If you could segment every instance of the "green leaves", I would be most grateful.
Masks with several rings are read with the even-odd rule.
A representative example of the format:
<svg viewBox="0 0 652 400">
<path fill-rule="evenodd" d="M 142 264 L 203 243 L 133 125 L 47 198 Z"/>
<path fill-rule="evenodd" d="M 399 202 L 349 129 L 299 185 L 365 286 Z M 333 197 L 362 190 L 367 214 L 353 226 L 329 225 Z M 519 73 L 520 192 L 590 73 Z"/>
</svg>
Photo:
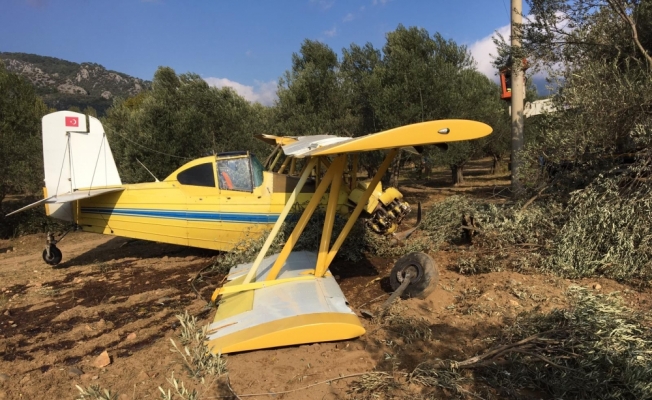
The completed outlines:
<svg viewBox="0 0 652 400">
<path fill-rule="evenodd" d="M 263 132 L 269 111 L 259 105 L 252 105 L 230 88 L 212 88 L 197 74 L 187 74 L 177 75 L 171 68 L 162 67 L 156 72 L 152 85 L 152 90 L 128 99 L 117 101 L 109 111 L 104 123 L 123 182 L 141 182 L 151 180 L 150 176 L 135 160 L 140 160 L 158 177 L 162 179 L 189 160 L 220 152 L 237 150 L 268 151 L 263 144 L 254 139 L 254 135 Z"/>
</svg>

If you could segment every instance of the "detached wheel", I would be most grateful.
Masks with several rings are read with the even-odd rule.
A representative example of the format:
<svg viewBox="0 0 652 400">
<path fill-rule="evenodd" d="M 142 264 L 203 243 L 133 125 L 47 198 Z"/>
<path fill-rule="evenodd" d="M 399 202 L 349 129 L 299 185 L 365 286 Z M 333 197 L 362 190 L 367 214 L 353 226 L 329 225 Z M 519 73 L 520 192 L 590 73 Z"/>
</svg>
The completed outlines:
<svg viewBox="0 0 652 400">
<path fill-rule="evenodd" d="M 48 257 L 48 253 L 47 249 L 44 249 L 42 255 L 44 261 L 48 264 L 54 266 L 60 263 L 62 259 L 62 252 L 55 246 L 50 246 L 50 254 Z"/>
<path fill-rule="evenodd" d="M 411 271 L 413 276 L 409 284 L 401 296 L 403 298 L 415 297 L 423 299 L 435 290 L 439 279 L 439 274 L 434 261 L 430 256 L 422 252 L 406 254 L 396 262 L 390 274 L 390 285 L 395 292 L 404 280 L 408 272 Z"/>
</svg>

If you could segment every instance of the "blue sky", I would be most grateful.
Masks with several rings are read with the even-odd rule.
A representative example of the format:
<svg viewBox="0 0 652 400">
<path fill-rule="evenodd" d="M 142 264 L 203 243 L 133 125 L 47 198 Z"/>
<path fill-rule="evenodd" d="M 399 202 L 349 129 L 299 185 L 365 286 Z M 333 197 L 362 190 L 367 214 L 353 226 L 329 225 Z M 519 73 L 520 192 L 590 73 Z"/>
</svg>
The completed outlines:
<svg viewBox="0 0 652 400">
<path fill-rule="evenodd" d="M 337 52 L 353 43 L 362 44 L 369 42 L 382 49 L 386 33 L 395 29 L 399 24 L 422 27 L 468 46 L 478 63 L 478 69 L 489 76 L 495 77 L 489 54 L 495 51 L 490 39 L 495 30 L 508 33 L 510 0 L 421 0 L 307 0 L 277 1 L 86 0 L 0 0 L 0 51 L 33 53 L 79 62 L 96 62 L 107 68 L 150 80 L 158 66 L 170 66 L 178 72 L 196 72 L 214 86 L 231 86 L 249 100 L 270 104 L 273 100 L 277 80 L 290 66 L 292 53 L 297 51 L 305 38 L 324 42 Z"/>
</svg>

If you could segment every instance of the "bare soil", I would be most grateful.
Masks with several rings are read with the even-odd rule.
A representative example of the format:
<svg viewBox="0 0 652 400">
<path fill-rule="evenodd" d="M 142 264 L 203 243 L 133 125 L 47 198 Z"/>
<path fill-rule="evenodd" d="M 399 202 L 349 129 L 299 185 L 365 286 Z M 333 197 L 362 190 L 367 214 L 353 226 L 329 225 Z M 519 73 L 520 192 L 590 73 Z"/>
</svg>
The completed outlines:
<svg viewBox="0 0 652 400">
<path fill-rule="evenodd" d="M 491 340 L 518 313 L 533 309 L 546 310 L 567 305 L 563 292 L 571 284 L 579 284 L 603 292 L 621 291 L 633 307 L 649 308 L 652 296 L 606 279 L 572 281 L 546 275 L 517 273 L 508 271 L 466 276 L 456 273 L 453 267 L 463 247 L 431 253 L 439 268 L 440 278 L 437 289 L 426 300 L 410 299 L 402 302 L 403 313 L 430 328 L 433 337 L 425 340 L 409 333 L 415 329 L 393 329 L 362 318 L 367 334 L 354 340 L 248 352 L 226 356 L 229 377 L 208 378 L 203 382 L 193 380 L 185 373 L 180 356 L 171 351 L 170 338 L 178 341 L 179 325 L 175 316 L 187 310 L 206 325 L 215 312 L 205 307 L 213 291 L 221 282 L 219 275 L 198 285 L 198 297 L 188 283 L 200 269 L 212 263 L 217 253 L 177 246 L 75 232 L 59 244 L 65 261 L 55 270 L 40 259 L 46 235 L 32 235 L 0 242 L 0 399 L 74 399 L 79 393 L 75 386 L 97 385 L 118 394 L 120 399 L 161 398 L 157 387 L 170 388 L 168 380 L 172 374 L 200 392 L 200 399 L 225 398 L 258 393 L 280 393 L 263 397 L 290 399 L 339 399 L 364 397 L 354 390 L 360 386 L 360 375 L 304 388 L 317 382 L 376 370 L 402 376 L 421 362 L 434 358 L 461 360 L 474 356 L 490 346 Z M 371 256 L 356 264 L 337 261 L 331 267 L 354 311 L 371 310 L 389 296 L 388 274 L 395 260 Z M 445 171 L 424 185 L 408 181 L 401 189 L 411 202 L 421 201 L 426 205 L 460 191 L 488 199 L 504 191 L 508 183 L 504 174 L 496 176 L 474 175 L 471 165 L 466 184 L 460 187 L 446 186 Z M 390 394 L 396 398 L 421 398 L 436 389 L 405 385 Z M 94 366 L 95 359 L 106 350 L 112 363 L 103 367 Z M 438 391 L 439 397 L 447 397 L 447 392 Z"/>
</svg>

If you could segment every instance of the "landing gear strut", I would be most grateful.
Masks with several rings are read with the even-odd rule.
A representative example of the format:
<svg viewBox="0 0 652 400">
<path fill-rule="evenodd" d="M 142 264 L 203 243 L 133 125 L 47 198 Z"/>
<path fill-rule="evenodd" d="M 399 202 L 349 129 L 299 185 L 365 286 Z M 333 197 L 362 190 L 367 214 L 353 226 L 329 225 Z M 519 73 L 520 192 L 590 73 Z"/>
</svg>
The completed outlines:
<svg viewBox="0 0 652 400">
<path fill-rule="evenodd" d="M 48 265 L 54 266 L 60 263 L 62 259 L 62 254 L 61 250 L 56 247 L 56 244 L 63 240 L 63 239 L 70 231 L 75 229 L 74 226 L 62 234 L 58 240 L 57 240 L 52 232 L 48 232 L 46 246 L 42 254 L 43 259 Z"/>
</svg>

